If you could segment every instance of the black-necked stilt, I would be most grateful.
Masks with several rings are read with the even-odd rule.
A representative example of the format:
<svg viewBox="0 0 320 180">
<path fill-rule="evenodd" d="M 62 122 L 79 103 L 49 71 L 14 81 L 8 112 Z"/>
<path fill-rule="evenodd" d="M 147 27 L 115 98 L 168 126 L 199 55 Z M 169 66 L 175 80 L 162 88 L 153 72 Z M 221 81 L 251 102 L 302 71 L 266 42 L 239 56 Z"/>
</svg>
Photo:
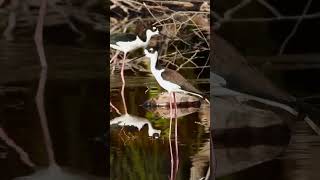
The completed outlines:
<svg viewBox="0 0 320 180">
<path fill-rule="evenodd" d="M 149 43 L 152 37 L 159 34 L 159 32 L 158 28 L 154 27 L 150 28 L 152 29 L 147 29 L 145 32 L 145 37 L 140 37 L 137 35 L 126 33 L 121 33 L 111 34 L 110 39 L 110 47 L 124 53 L 122 66 L 121 69 L 121 75 L 123 83 L 124 83 L 124 61 L 126 58 L 127 53 L 135 50 L 141 48 L 146 48 Z"/>
<path fill-rule="evenodd" d="M 155 27 L 151 27 L 153 28 L 146 30 L 143 38 L 133 34 L 125 33 L 120 33 L 112 34 L 110 37 L 110 47 L 114 49 L 119 50 L 118 51 L 115 56 L 116 57 L 120 51 L 124 53 L 121 69 L 122 88 L 121 91 L 122 100 L 124 105 L 125 113 L 127 113 L 127 110 L 124 95 L 125 80 L 124 79 L 124 61 L 126 58 L 127 53 L 135 50 L 141 48 L 145 48 L 149 43 L 152 37 L 159 34 L 159 30 Z M 113 60 L 109 61 L 112 62 L 112 61 Z"/>
<path fill-rule="evenodd" d="M 205 100 L 209 103 L 209 101 L 206 97 L 206 95 L 193 86 L 193 85 L 180 74 L 176 71 L 171 69 L 159 67 L 157 63 L 158 59 L 158 51 L 157 51 L 153 48 L 149 48 L 144 50 L 145 54 L 150 60 L 151 71 L 153 75 L 156 79 L 160 86 L 166 90 L 170 93 L 173 93 L 173 97 L 175 92 L 188 94 L 199 97 Z"/>
<path fill-rule="evenodd" d="M 146 56 L 150 59 L 151 64 L 150 62 L 151 71 L 153 75 L 156 79 L 160 86 L 166 90 L 170 93 L 170 113 L 169 138 L 170 146 L 171 162 L 173 162 L 173 158 L 171 144 L 171 132 L 173 112 L 172 109 L 172 97 L 175 107 L 175 130 L 176 164 L 176 172 L 178 169 L 179 163 L 178 146 L 177 141 L 178 143 L 177 135 L 178 137 L 177 130 L 178 132 L 177 123 L 177 107 L 175 95 L 176 92 L 181 93 L 191 94 L 191 95 L 199 97 L 206 100 L 209 104 L 210 103 L 203 93 L 196 88 L 190 83 L 180 74 L 176 71 L 166 68 L 160 67 L 157 65 L 158 57 L 158 51 L 152 48 L 149 48 L 144 50 Z M 172 171 L 170 172 L 173 172 L 173 163 L 171 166 Z"/>
</svg>

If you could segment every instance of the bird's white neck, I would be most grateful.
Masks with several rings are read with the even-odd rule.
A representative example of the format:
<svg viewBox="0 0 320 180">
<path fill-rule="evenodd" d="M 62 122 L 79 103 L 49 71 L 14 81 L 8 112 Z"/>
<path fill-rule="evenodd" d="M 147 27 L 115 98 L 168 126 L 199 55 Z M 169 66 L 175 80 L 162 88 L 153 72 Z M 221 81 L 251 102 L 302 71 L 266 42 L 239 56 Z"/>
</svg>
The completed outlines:
<svg viewBox="0 0 320 180">
<path fill-rule="evenodd" d="M 147 46 L 152 36 L 147 34 L 146 36 L 146 40 L 144 41 L 142 40 L 145 45 L 146 46 Z"/>
<path fill-rule="evenodd" d="M 152 36 L 153 35 L 147 34 L 146 39 L 144 42 L 143 39 L 142 39 L 138 36 L 137 35 L 137 40 L 135 40 L 139 42 L 139 46 L 140 45 L 143 47 L 147 47 L 148 44 Z"/>
<path fill-rule="evenodd" d="M 156 67 L 157 61 L 158 54 L 157 56 L 157 54 L 154 56 L 150 57 L 150 67 L 152 72 L 153 72 L 157 71 Z"/>
<path fill-rule="evenodd" d="M 148 44 L 152 37 L 153 36 L 156 34 L 154 33 L 150 30 L 148 29 L 146 32 L 146 39 L 145 43 L 147 43 Z"/>
</svg>

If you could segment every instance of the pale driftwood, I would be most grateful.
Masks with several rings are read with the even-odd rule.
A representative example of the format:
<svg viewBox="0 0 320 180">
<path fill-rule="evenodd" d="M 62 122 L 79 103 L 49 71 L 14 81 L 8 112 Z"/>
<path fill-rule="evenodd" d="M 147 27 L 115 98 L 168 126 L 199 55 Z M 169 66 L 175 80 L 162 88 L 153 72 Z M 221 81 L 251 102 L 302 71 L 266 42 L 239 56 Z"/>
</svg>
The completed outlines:
<svg viewBox="0 0 320 180">
<path fill-rule="evenodd" d="M 227 84 L 226 80 L 222 77 L 218 75 L 211 71 L 210 74 L 210 80 L 211 84 L 210 85 L 214 87 L 215 86 L 226 86 Z"/>
<path fill-rule="evenodd" d="M 221 37 L 216 34 L 213 34 L 214 42 L 212 46 L 216 50 L 211 52 L 211 64 L 212 66 L 211 71 L 223 77 L 227 82 L 227 86 L 234 90 L 270 99 L 276 100 L 282 102 L 291 102 L 297 99 L 286 92 L 277 87 L 268 79 L 260 72 L 256 69 L 249 66 L 245 58 L 230 44 Z"/>
<path fill-rule="evenodd" d="M 212 129 L 216 130 L 219 129 L 232 129 L 249 127 L 256 128 L 270 127 L 272 126 L 284 124 L 285 121 L 282 118 L 272 111 L 267 109 L 261 109 L 247 105 L 240 101 L 235 98 L 237 97 L 229 97 L 225 96 L 221 97 L 216 97 L 212 98 L 213 103 L 215 107 L 210 110 L 213 115 L 211 121 L 212 125 Z"/>
<path fill-rule="evenodd" d="M 215 95 L 222 96 L 229 96 L 236 97 L 240 102 L 244 102 L 252 100 L 255 101 L 268 105 L 282 109 L 286 111 L 294 116 L 298 116 L 298 112 L 296 110 L 289 106 L 285 104 L 280 103 L 275 101 L 269 100 L 247 94 L 242 93 L 228 89 L 221 87 L 216 87 L 211 92 L 214 97 Z M 314 130 L 314 132 L 320 135 L 320 129 L 307 115 L 304 119 L 309 126 Z"/>
<path fill-rule="evenodd" d="M 220 75 L 221 74 L 231 88 L 229 88 L 218 86 L 211 89 L 211 95 L 216 96 L 232 96 L 237 98 L 242 101 L 254 100 L 272 106 L 280 108 L 286 111 L 295 116 L 297 116 L 298 112 L 286 104 L 296 103 L 296 98 L 290 95 L 284 91 L 274 86 L 272 82 L 265 77 L 260 72 L 253 68 L 249 66 L 244 57 L 240 55 L 240 53 L 223 39 L 215 34 L 215 46 L 216 50 L 214 54 L 214 60 L 212 60 L 213 68 L 210 70 Z M 304 119 L 312 129 L 320 136 L 320 129 L 308 116 Z"/>
</svg>

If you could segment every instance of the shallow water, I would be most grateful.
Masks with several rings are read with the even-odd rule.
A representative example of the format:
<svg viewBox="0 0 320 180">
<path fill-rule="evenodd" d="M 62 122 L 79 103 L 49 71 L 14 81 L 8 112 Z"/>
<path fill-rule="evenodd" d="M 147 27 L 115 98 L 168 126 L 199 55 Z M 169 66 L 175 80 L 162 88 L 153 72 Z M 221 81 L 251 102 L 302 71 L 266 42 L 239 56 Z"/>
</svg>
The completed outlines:
<svg viewBox="0 0 320 180">
<path fill-rule="evenodd" d="M 65 47 L 54 45 L 45 46 L 49 68 L 47 73 L 40 75 L 39 60 L 32 41 L 21 42 L 17 43 L 1 41 L 1 48 L 6 50 L 1 56 L 1 71 L 3 76 L 0 81 L 0 114 L 1 118 L 0 123 L 1 132 L 0 145 L 0 163 L 1 168 L 0 175 L 3 180 L 26 176 L 30 176 L 36 179 L 46 179 L 52 176 L 51 171 L 68 178 L 73 177 L 92 179 L 104 179 L 107 175 L 105 168 L 107 156 L 104 144 L 99 139 L 106 131 L 105 101 L 106 79 L 100 61 L 103 56 L 103 52 L 92 49 L 77 47 L 79 48 Z M 47 117 L 40 120 L 35 98 L 38 90 L 39 79 L 45 80 L 45 88 L 43 92 L 44 104 L 39 106 Z M 61 169 L 54 167 L 53 162 L 54 160 Z M 53 156 L 53 161 L 49 157 L 52 150 Z M 47 132 L 49 137 L 44 137 Z M 77 65 L 72 64 L 77 61 Z"/>
<path fill-rule="evenodd" d="M 162 91 L 158 86 L 155 80 L 151 76 L 140 77 L 125 75 L 126 81 L 125 95 L 128 113 L 135 118 L 139 118 L 136 123 L 132 123 L 132 118 L 124 118 L 125 123 L 133 126 L 120 126 L 115 124 L 111 125 L 111 155 L 110 167 L 111 179 L 168 179 L 171 173 L 171 166 L 169 142 L 168 140 L 170 117 L 164 117 L 164 114 L 169 114 L 169 108 L 149 109 L 140 106 L 148 99 L 157 95 Z M 179 168 L 175 179 L 198 179 L 205 176 L 209 163 L 209 156 L 210 150 L 208 126 L 200 125 L 204 118 L 209 119 L 208 117 L 204 117 L 203 112 L 209 112 L 209 106 L 204 105 L 199 108 L 185 108 L 178 112 L 184 112 L 184 116 L 178 118 L 178 144 Z M 121 82 L 116 73 L 111 79 L 111 101 L 119 110 L 123 114 L 124 110 L 120 94 Z M 123 117 L 126 115 L 119 115 L 115 112 L 111 112 L 110 117 L 112 123 L 116 117 Z M 160 133 L 160 137 L 147 133 L 150 128 L 155 132 Z M 175 150 L 174 139 L 174 132 L 171 138 L 173 148 Z M 136 127 L 139 122 L 143 124 L 140 130 Z M 149 90 L 145 95 L 148 86 Z M 173 119 L 173 125 L 176 120 Z M 174 150 L 173 155 L 176 155 Z"/>
</svg>

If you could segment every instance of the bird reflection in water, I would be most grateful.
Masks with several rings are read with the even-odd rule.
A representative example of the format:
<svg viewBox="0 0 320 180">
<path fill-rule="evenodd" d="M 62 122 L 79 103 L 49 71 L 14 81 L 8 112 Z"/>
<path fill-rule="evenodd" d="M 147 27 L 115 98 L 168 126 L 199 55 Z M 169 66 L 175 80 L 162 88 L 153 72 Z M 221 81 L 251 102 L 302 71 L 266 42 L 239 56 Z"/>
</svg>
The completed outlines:
<svg viewBox="0 0 320 180">
<path fill-rule="evenodd" d="M 115 118 L 110 121 L 110 125 L 118 125 L 123 127 L 128 126 L 132 126 L 138 128 L 139 132 L 146 124 L 148 127 L 148 134 L 150 137 L 159 138 L 161 133 L 161 130 L 154 129 L 152 125 L 149 120 L 143 117 L 139 117 L 134 115 L 129 114 L 127 111 L 126 105 L 124 99 L 124 94 L 121 93 L 122 98 L 123 102 L 124 110 L 125 111 L 123 115 L 120 112 L 112 103 L 110 100 L 110 107 L 116 111 L 120 116 Z M 123 83 L 122 88 L 124 88 L 124 84 Z"/>
<path fill-rule="evenodd" d="M 169 104 L 170 98 L 170 93 L 164 92 L 148 100 L 143 104 L 144 108 L 155 115 L 159 117 L 170 119 L 171 122 L 174 117 L 176 124 L 177 122 L 177 118 L 179 118 L 190 115 L 194 113 L 198 112 L 200 122 L 196 121 L 195 123 L 204 127 L 205 132 L 209 134 L 210 122 L 210 110 L 209 112 L 210 105 L 206 103 L 200 103 L 199 99 L 193 96 L 182 94 L 176 93 L 176 101 L 177 107 L 175 112 L 173 115 Z M 209 179 L 210 173 L 209 163 L 210 159 L 210 140 L 208 139 L 201 149 L 196 155 L 192 156 L 192 168 L 190 169 L 191 175 L 191 179 Z M 178 136 L 175 136 L 174 142 L 175 146 L 175 154 L 173 151 L 170 138 L 170 153 L 172 162 L 171 163 L 171 170 L 170 179 L 175 179 L 178 171 L 179 156 L 178 151 Z M 175 159 L 173 156 L 173 153 L 175 155 Z M 207 168 L 207 170 L 203 169 Z"/>
<path fill-rule="evenodd" d="M 159 138 L 161 133 L 161 130 L 154 129 L 152 125 L 149 120 L 145 118 L 132 115 L 128 114 L 124 114 L 111 120 L 110 123 L 110 125 L 118 125 L 123 127 L 126 126 L 132 126 L 138 128 L 139 132 L 146 124 L 148 127 L 148 134 L 150 137 Z"/>
</svg>

